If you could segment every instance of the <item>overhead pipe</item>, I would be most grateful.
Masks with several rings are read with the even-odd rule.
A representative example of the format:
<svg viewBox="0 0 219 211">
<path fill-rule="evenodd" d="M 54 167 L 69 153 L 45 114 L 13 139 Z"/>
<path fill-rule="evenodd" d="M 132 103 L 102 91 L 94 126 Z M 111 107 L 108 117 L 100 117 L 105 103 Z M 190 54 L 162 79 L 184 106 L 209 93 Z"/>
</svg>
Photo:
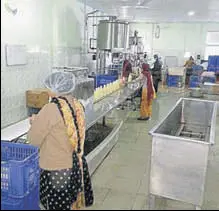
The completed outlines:
<svg viewBox="0 0 219 211">
<path fill-rule="evenodd" d="M 84 31 L 83 46 L 83 63 L 84 67 L 86 64 L 86 60 L 87 44 L 88 44 L 87 41 L 87 32 L 86 34 L 87 30 L 87 21 L 86 17 L 87 11 L 87 0 L 84 0 L 84 20 L 85 22 L 84 27 Z"/>
</svg>

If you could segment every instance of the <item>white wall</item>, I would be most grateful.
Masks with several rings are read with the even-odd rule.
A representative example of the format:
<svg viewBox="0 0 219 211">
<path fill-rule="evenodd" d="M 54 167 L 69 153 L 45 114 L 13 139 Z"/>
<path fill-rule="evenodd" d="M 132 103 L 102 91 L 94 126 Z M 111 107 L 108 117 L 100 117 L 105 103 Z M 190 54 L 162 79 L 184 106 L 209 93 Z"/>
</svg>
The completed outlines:
<svg viewBox="0 0 219 211">
<path fill-rule="evenodd" d="M 81 64 L 85 65 L 85 59 L 82 55 L 84 52 L 85 43 L 84 36 L 84 4 L 75 0 L 53 0 L 54 3 L 53 12 L 54 30 L 53 28 L 54 40 L 54 50 L 53 48 L 54 65 L 72 66 L 72 65 L 76 66 L 80 66 Z M 93 9 L 87 6 L 86 9 L 86 13 L 92 11 Z"/>
<path fill-rule="evenodd" d="M 73 0 L 11 0 L 18 9 L 18 13 L 14 16 L 5 9 L 4 4 L 7 0 L 2 0 L 1 5 L 1 59 L 1 128 L 21 120 L 27 117 L 25 93 L 28 89 L 43 87 L 43 80 L 51 71 L 52 65 L 81 65 L 81 55 L 83 48 L 84 13 L 83 4 Z M 23 44 L 27 46 L 28 52 L 28 64 L 20 66 L 7 66 L 5 58 L 5 44 Z M 92 10 L 89 7 L 87 11 Z"/>
<path fill-rule="evenodd" d="M 190 52 L 194 55 L 200 54 L 204 57 L 205 50 L 205 46 L 206 36 L 208 31 L 219 31 L 219 23 L 162 23 L 158 24 L 161 29 L 160 34 L 160 38 L 156 39 L 154 35 L 154 31 L 156 24 L 138 23 L 131 24 L 131 29 L 135 31 L 135 29 L 139 31 L 139 36 L 143 36 L 143 42 L 146 47 L 146 51 L 150 53 L 157 53 L 163 56 L 178 56 L 179 65 L 182 65 L 184 62 L 184 56 L 185 52 Z"/>
</svg>

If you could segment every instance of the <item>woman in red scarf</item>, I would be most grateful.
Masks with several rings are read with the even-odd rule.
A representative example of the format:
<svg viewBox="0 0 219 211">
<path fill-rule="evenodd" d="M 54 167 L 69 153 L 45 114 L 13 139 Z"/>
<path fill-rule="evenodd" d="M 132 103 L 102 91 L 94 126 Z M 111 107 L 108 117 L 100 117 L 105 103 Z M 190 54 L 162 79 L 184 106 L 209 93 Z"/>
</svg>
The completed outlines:
<svg viewBox="0 0 219 211">
<path fill-rule="evenodd" d="M 140 113 L 140 118 L 137 119 L 140 120 L 148 120 L 151 118 L 152 114 L 152 102 L 156 97 L 156 96 L 153 84 L 153 80 L 151 74 L 149 70 L 149 64 L 145 64 L 145 62 L 142 66 L 143 71 L 142 72 L 143 83 L 141 100 Z"/>
</svg>

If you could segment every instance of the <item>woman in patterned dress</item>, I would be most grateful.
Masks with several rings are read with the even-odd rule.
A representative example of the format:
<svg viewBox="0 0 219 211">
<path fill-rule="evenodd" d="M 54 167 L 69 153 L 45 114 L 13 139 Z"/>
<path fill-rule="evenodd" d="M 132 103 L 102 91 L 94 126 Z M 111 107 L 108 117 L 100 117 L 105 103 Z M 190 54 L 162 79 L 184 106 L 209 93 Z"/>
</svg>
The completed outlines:
<svg viewBox="0 0 219 211">
<path fill-rule="evenodd" d="M 58 96 L 53 98 L 50 103 L 49 103 L 42 108 L 40 112 L 31 119 L 31 127 L 28 133 L 28 137 L 31 144 L 39 147 L 40 151 L 40 158 L 39 162 L 41 170 L 40 187 L 40 200 L 42 205 L 49 210 L 69 210 L 80 209 L 93 204 L 93 193 L 87 164 L 83 153 L 84 151 L 85 129 L 85 115 L 83 105 L 71 95 L 75 87 L 75 78 L 72 73 L 58 72 L 50 75 L 45 81 L 45 86 Z"/>
<path fill-rule="evenodd" d="M 140 114 L 140 118 L 139 116 L 138 120 L 148 120 L 151 118 L 152 114 L 152 103 L 154 98 L 155 100 L 156 96 L 156 95 L 153 84 L 153 80 L 151 74 L 149 70 L 149 64 L 147 64 L 143 63 L 142 66 L 143 72 L 142 70 L 142 75 L 143 83 L 141 97 Z"/>
</svg>

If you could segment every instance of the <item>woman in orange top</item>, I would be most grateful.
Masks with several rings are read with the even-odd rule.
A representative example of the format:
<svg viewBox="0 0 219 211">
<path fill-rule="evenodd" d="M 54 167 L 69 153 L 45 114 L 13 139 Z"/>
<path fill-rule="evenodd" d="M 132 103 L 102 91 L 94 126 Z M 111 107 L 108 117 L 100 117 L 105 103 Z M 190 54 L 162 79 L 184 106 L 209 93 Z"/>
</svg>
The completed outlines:
<svg viewBox="0 0 219 211">
<path fill-rule="evenodd" d="M 194 64 L 195 66 L 195 63 L 193 57 L 192 56 L 188 59 L 190 60 L 187 60 L 184 66 L 186 69 L 186 81 L 185 82 L 187 86 L 189 84 L 190 76 L 192 75 L 192 71 L 193 69 L 192 68 Z"/>
<path fill-rule="evenodd" d="M 70 210 L 79 209 L 93 204 L 93 194 L 87 163 L 83 154 L 84 150 L 85 128 L 86 130 L 84 109 L 81 103 L 71 95 L 75 87 L 75 78 L 72 73 L 59 72 L 51 74 L 46 80 L 44 85 L 60 97 L 54 97 L 51 102 L 44 106 L 38 114 L 31 119 L 31 127 L 28 133 L 28 138 L 31 144 L 39 147 L 40 151 L 40 166 L 41 170 L 40 185 L 40 200 L 42 205 L 49 210 Z"/>
</svg>

